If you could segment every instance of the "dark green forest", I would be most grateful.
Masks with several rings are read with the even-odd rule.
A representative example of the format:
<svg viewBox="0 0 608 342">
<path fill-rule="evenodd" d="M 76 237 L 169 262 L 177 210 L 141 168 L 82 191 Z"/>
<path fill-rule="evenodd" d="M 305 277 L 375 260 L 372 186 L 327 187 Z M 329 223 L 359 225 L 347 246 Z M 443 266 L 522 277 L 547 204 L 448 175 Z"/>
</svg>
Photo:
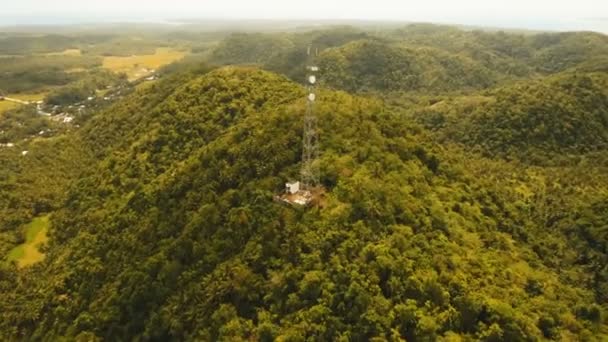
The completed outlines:
<svg viewBox="0 0 608 342">
<path fill-rule="evenodd" d="M 414 24 L 395 29 L 340 27 L 281 33 L 240 32 L 219 36 L 206 55 L 196 53 L 159 71 L 160 79 L 138 88 L 67 128 L 24 107 L 0 115 L 0 130 L 17 146 L 0 150 L 0 254 L 5 255 L 24 240 L 22 228 L 34 218 L 50 213 L 48 240 L 43 246 L 44 260 L 23 269 L 13 262 L 0 262 L 0 339 L 10 341 L 510 341 L 607 341 L 608 327 L 608 37 L 597 33 L 522 33 L 470 30 L 438 25 Z M 287 181 L 298 178 L 301 164 L 303 119 L 306 105 L 304 81 L 307 45 L 318 47 L 319 85 L 315 110 L 319 126 L 319 166 L 324 199 L 309 207 L 289 206 L 273 200 Z M 68 104 L 115 82 L 126 82 L 124 76 L 100 72 L 72 79 L 46 99 Z M 197 45 L 198 34 L 175 33 L 181 43 Z M 25 46 L 47 49 L 40 41 L 16 42 L 10 48 Z M 31 137 L 44 129 L 53 131 L 47 136 Z"/>
</svg>

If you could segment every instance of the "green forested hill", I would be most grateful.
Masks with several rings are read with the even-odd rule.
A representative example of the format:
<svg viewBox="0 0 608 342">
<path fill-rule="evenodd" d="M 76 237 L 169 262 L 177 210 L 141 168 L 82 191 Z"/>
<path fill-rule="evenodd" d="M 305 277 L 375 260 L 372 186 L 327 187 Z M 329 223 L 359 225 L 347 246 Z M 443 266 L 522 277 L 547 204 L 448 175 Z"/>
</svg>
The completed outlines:
<svg viewBox="0 0 608 342">
<path fill-rule="evenodd" d="M 604 56 L 608 55 L 608 37 L 602 34 L 590 32 L 572 32 L 568 33 L 539 35 L 533 38 L 530 44 L 532 48 L 537 50 L 533 55 L 533 63 L 541 72 L 559 72 L 578 65 L 587 61 L 595 56 Z"/>
<path fill-rule="evenodd" d="M 532 161 L 542 162 L 546 157 L 557 156 L 561 157 L 576 156 L 592 151 L 605 150 L 608 146 L 608 76 L 604 73 L 587 74 L 571 73 L 535 81 L 527 81 L 489 91 L 480 96 L 454 98 L 435 103 L 417 114 L 417 118 L 422 121 L 430 128 L 438 131 L 443 138 L 464 143 L 471 147 L 480 148 L 487 153 L 497 156 L 519 156 Z"/>
<path fill-rule="evenodd" d="M 327 50 L 322 53 L 318 59 L 319 66 L 324 72 L 324 82 L 329 86 L 350 91 L 413 91 L 440 92 L 459 90 L 465 90 L 488 87 L 496 83 L 501 76 L 477 63 L 469 58 L 454 55 L 431 48 L 408 48 L 390 45 L 383 42 L 366 40 L 352 42 L 338 48 Z"/>
<path fill-rule="evenodd" d="M 332 47 L 337 47 L 355 40 L 367 38 L 369 34 L 358 29 L 350 27 L 337 27 L 324 29 L 294 34 L 275 34 L 235 33 L 223 40 L 213 51 L 209 59 L 211 63 L 222 65 L 227 64 L 256 64 L 272 71 L 283 74 L 298 82 L 305 77 L 305 63 L 307 59 L 307 50 L 309 46 L 314 46 L 312 53 L 319 52 Z"/>
<path fill-rule="evenodd" d="M 529 167 L 483 158 L 451 146 L 436 144 L 430 134 L 376 100 L 323 89 L 319 95 L 322 182 L 328 190 L 323 205 L 309 209 L 286 207 L 271 199 L 287 180 L 297 176 L 300 153 L 301 117 L 304 109 L 303 88 L 281 76 L 253 68 L 226 67 L 208 72 L 173 76 L 136 93 L 90 120 L 76 135 L 85 150 L 100 161 L 83 165 L 80 177 L 70 186 L 62 206 L 53 214 L 47 258 L 40 264 L 21 272 L 3 266 L 0 281 L 0 332 L 6 339 L 163 340 L 368 340 L 374 338 L 412 341 L 474 339 L 505 341 L 556 339 L 602 339 L 606 293 L 605 210 L 606 179 L 602 169 L 592 165 L 568 170 Z M 576 172 L 589 177 L 571 180 Z"/>
<path fill-rule="evenodd" d="M 309 45 L 314 46 L 313 53 L 319 52 L 317 63 L 324 69 L 324 79 L 327 85 L 343 90 L 354 91 L 430 91 L 435 92 L 483 88 L 494 84 L 511 75 L 496 73 L 469 56 L 454 54 L 445 50 L 426 45 L 405 45 L 388 40 L 373 37 L 367 33 L 347 28 L 288 35 L 236 34 L 226 39 L 215 50 L 211 58 L 212 62 L 222 64 L 257 64 L 269 70 L 281 73 L 297 81 L 304 77 L 306 51 Z"/>
<path fill-rule="evenodd" d="M 5 113 L 0 122 L 4 143 L 11 141 L 15 146 L 0 146 L 0 250 L 4 255 L 23 241 L 22 230 L 32 218 L 49 214 L 48 241 L 42 248 L 43 261 L 21 269 L 3 257 L 0 263 L 0 340 L 155 341 L 604 341 L 608 339 L 608 81 L 604 35 L 589 33 L 527 34 L 460 30 L 449 27 L 415 24 L 396 30 L 362 30 L 344 27 L 280 34 L 237 33 L 229 36 L 208 54 L 215 64 L 248 64 L 215 68 L 199 63 L 198 55 L 158 71 L 160 79 L 137 88 L 78 122 L 83 127 L 59 125 L 29 108 Z M 306 88 L 293 80 L 303 79 L 307 45 L 319 46 L 320 85 L 315 110 L 318 117 L 320 141 L 319 169 L 325 195 L 314 207 L 290 207 L 272 200 L 286 182 L 299 177 Z M 80 82 L 100 82 L 117 76 L 105 73 Z M 71 95 L 67 87 L 48 96 Z"/>
<path fill-rule="evenodd" d="M 296 81 L 302 80 L 307 46 L 314 46 L 321 53 L 317 62 L 325 67 L 325 80 L 327 85 L 349 91 L 420 91 L 426 93 L 479 89 L 514 80 L 553 74 L 575 68 L 593 71 L 601 69 L 608 54 L 608 38 L 602 34 L 590 32 L 541 33 L 520 33 L 490 32 L 478 30 L 464 30 L 453 27 L 427 24 L 411 24 L 395 30 L 380 30 L 368 32 L 354 28 L 345 27 L 301 33 L 279 34 L 234 34 L 219 44 L 212 54 L 210 61 L 217 64 L 257 64 L 269 70 L 284 74 Z"/>
<path fill-rule="evenodd" d="M 608 54 L 608 39 L 605 35 L 592 32 L 530 33 L 526 34 L 522 33 L 488 32 L 479 30 L 462 30 L 454 27 L 425 24 L 412 24 L 396 30 L 382 34 L 388 38 L 401 43 L 418 46 L 430 46 L 458 54 L 467 56 L 478 61 L 489 68 L 517 76 L 530 76 L 532 72 L 549 73 L 560 72 L 584 62 L 597 56 Z"/>
<path fill-rule="evenodd" d="M 231 35 L 221 42 L 219 46 L 212 55 L 212 61 L 219 63 L 231 64 L 256 63 L 263 63 L 271 59 L 273 55 L 280 53 L 293 47 L 293 43 L 286 37 L 282 36 L 273 36 L 261 34 L 240 33 Z"/>
</svg>

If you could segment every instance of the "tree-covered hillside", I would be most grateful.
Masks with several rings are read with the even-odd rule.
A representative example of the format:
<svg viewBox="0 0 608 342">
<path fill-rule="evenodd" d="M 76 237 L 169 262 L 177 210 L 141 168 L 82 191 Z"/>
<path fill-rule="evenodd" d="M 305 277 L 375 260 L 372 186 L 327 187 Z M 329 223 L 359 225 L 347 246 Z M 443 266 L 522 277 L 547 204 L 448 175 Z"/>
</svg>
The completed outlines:
<svg viewBox="0 0 608 342">
<path fill-rule="evenodd" d="M 431 46 L 469 57 L 481 63 L 486 67 L 506 73 L 519 76 L 529 76 L 536 72 L 545 74 L 563 71 L 595 57 L 608 54 L 608 37 L 599 33 L 587 32 L 541 33 L 522 33 L 490 32 L 479 30 L 462 30 L 454 27 L 425 24 L 413 24 L 384 34 L 387 38 L 410 45 L 423 46 Z"/>
<path fill-rule="evenodd" d="M 367 38 L 369 34 L 358 29 L 350 27 L 336 27 L 333 28 L 300 33 L 280 34 L 244 33 L 232 34 L 221 42 L 213 51 L 209 59 L 211 63 L 222 65 L 227 64 L 256 64 L 270 70 L 287 76 L 293 80 L 300 81 L 305 77 L 305 68 L 307 60 L 307 49 L 311 46 L 315 46 L 311 53 L 315 54 L 326 49 L 343 45 L 356 40 Z"/>
<path fill-rule="evenodd" d="M 398 46 L 393 46 L 383 42 L 366 40 L 352 42 L 341 47 L 327 50 L 322 53 L 318 59 L 319 66 L 324 72 L 324 82 L 332 87 L 349 91 L 370 91 L 387 92 L 401 91 L 440 92 L 460 90 L 467 90 L 488 87 L 496 83 L 501 76 L 466 57 L 454 55 L 431 48 L 409 48 Z"/>
<path fill-rule="evenodd" d="M 301 33 L 269 34 L 234 34 L 223 41 L 213 51 L 210 61 L 217 64 L 257 64 L 269 70 L 284 74 L 298 82 L 305 76 L 303 72 L 307 46 L 314 46 L 320 53 L 318 63 L 326 67 L 324 76 L 327 85 L 347 91 L 416 91 L 435 93 L 479 89 L 514 80 L 553 74 L 575 68 L 584 68 L 588 71 L 601 68 L 608 53 L 608 39 L 605 35 L 589 32 L 557 33 L 520 33 L 490 32 L 478 30 L 464 30 L 453 27 L 425 24 L 411 24 L 398 29 L 366 31 L 361 29 L 345 27 Z"/>
<path fill-rule="evenodd" d="M 93 71 L 48 94 L 46 101 L 69 102 L 120 82 L 122 95 L 78 118 L 77 125 L 67 125 L 37 113 L 33 106 L 5 112 L 0 121 L 0 341 L 501 341 L 606 341 L 608 337 L 608 80 L 604 36 L 592 33 L 516 33 L 469 31 L 450 27 L 416 24 L 397 29 L 332 28 L 284 33 L 235 33 L 184 60 L 157 71 L 158 80 L 131 84 L 117 73 Z M 275 200 L 287 182 L 299 178 L 307 90 L 303 85 L 308 45 L 318 46 L 319 84 L 314 109 L 318 120 L 321 196 L 310 207 L 290 206 Z M 13 257 L 28 239 L 28 221 L 49 219 L 37 263 L 22 268 Z M 175 33 L 181 44 L 200 35 Z M 237 65 L 215 67 L 201 61 Z"/>
<path fill-rule="evenodd" d="M 606 258 L 601 225 L 606 216 L 601 201 L 580 209 L 579 219 L 559 216 L 549 225 L 538 224 L 552 209 L 548 177 L 559 177 L 547 170 L 530 170 L 515 178 L 508 170 L 515 166 L 470 155 L 471 160 L 458 160 L 469 154 L 437 146 L 421 129 L 389 110 L 379 101 L 327 90 L 321 91 L 318 112 L 322 135 L 320 164 L 327 195 L 320 206 L 309 209 L 290 208 L 271 200 L 285 180 L 297 176 L 300 144 L 303 89 L 282 77 L 256 69 L 227 67 L 199 75 L 180 75 L 138 92 L 92 120 L 76 135 L 99 161 L 86 168 L 69 189 L 64 203 L 52 216 L 47 260 L 24 273 L 3 269 L 0 329 L 6 338 L 48 339 L 241 340 L 332 340 L 405 339 L 414 341 L 464 338 L 513 341 L 520 340 L 593 338 L 602 332 L 605 270 L 597 263 Z M 587 262 L 572 254 L 571 242 L 591 247 Z M 578 208 L 577 196 L 561 205 L 563 211 Z M 492 170 L 494 181 L 478 176 L 476 169 Z M 547 249 L 550 243 L 565 255 L 557 260 Z M 589 234 L 572 233 L 579 226 Z M 597 274 L 595 283 L 587 277 Z M 557 223 L 563 230 L 551 229 Z"/>
<path fill-rule="evenodd" d="M 502 156 L 520 156 L 527 160 L 540 162 L 553 156 L 577 156 L 594 151 L 605 151 L 608 147 L 608 75 L 604 73 L 583 74 L 571 73 L 535 81 L 527 81 L 489 91 L 477 97 L 457 97 L 438 102 L 417 113 L 416 117 L 430 128 L 438 131 L 443 138 L 464 143 L 473 148 L 479 148 L 488 154 Z"/>
</svg>

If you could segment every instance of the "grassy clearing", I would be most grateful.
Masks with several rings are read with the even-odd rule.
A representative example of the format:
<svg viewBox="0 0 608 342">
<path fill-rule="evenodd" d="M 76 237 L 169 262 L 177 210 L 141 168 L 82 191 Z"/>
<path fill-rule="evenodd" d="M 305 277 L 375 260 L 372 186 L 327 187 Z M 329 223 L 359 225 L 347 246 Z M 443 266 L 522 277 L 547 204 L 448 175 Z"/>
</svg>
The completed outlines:
<svg viewBox="0 0 608 342">
<path fill-rule="evenodd" d="M 49 224 L 49 215 L 36 218 L 29 224 L 25 228 L 25 234 L 26 242 L 16 247 L 10 251 L 7 257 L 7 261 L 11 262 L 16 261 L 19 268 L 25 267 L 41 261 L 44 259 L 45 255 L 39 251 L 41 245 L 48 241 L 47 235 Z"/>
<path fill-rule="evenodd" d="M 48 92 L 43 92 L 39 93 L 31 93 L 13 94 L 9 94 L 8 97 L 22 100 L 27 101 L 39 101 L 44 99 Z"/>
<path fill-rule="evenodd" d="M 39 93 L 31 94 L 25 93 L 23 94 L 9 94 L 7 97 L 18 99 L 26 101 L 36 101 L 43 100 L 47 93 Z M 0 101 L 0 117 L 5 112 L 9 110 L 14 109 L 22 105 L 21 104 L 9 101 Z"/>
<path fill-rule="evenodd" d="M 122 72 L 126 73 L 130 80 L 141 78 L 149 74 L 152 70 L 181 59 L 186 55 L 186 51 L 180 51 L 169 48 L 157 48 L 155 54 L 151 55 L 146 55 L 123 57 L 119 57 L 113 56 L 104 58 L 103 63 L 103 67 L 113 71 L 121 73 Z"/>
<path fill-rule="evenodd" d="M 2 114 L 7 111 L 15 108 L 19 106 L 20 106 L 20 104 L 8 101 L 0 101 L 0 118 Z"/>
</svg>

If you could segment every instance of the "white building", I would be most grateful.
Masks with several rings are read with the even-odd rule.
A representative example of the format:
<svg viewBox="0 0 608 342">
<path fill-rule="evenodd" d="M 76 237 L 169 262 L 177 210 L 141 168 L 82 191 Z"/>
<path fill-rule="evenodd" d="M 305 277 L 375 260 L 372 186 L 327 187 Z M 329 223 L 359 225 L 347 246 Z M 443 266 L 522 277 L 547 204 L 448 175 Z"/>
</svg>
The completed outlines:
<svg viewBox="0 0 608 342">
<path fill-rule="evenodd" d="M 300 182 L 298 181 L 291 183 L 286 183 L 286 192 L 290 194 L 295 194 L 299 192 L 300 190 Z"/>
</svg>

